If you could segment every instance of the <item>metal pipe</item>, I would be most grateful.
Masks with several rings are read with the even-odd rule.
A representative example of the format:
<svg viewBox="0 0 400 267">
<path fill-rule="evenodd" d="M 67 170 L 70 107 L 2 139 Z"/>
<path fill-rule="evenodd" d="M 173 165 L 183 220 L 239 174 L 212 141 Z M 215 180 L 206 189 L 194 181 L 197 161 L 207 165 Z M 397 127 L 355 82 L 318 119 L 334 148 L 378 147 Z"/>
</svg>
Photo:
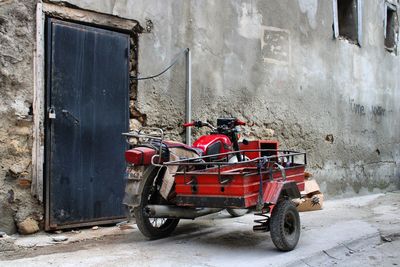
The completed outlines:
<svg viewBox="0 0 400 267">
<path fill-rule="evenodd" d="M 191 100 L 192 96 L 192 91 L 191 70 L 191 52 L 189 48 L 187 48 L 186 53 L 186 91 L 185 112 L 185 122 L 191 122 L 192 104 Z M 191 145 L 191 127 L 186 127 L 186 134 L 185 138 L 186 142 L 187 145 Z"/>
<path fill-rule="evenodd" d="M 201 208 L 181 207 L 169 205 L 147 205 L 144 210 L 147 216 L 153 218 L 171 218 L 190 219 L 194 219 L 198 217 L 207 215 L 209 214 L 218 212 L 222 210 L 221 208 Z"/>
</svg>

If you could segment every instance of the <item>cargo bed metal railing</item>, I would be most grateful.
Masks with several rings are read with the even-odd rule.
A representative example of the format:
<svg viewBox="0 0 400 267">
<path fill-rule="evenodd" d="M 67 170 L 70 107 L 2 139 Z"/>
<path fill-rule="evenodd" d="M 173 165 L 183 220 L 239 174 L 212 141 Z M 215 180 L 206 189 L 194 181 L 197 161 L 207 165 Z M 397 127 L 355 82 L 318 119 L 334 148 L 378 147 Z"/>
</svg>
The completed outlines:
<svg viewBox="0 0 400 267">
<path fill-rule="evenodd" d="M 213 171 L 221 178 L 221 168 L 228 166 L 245 166 L 254 163 L 254 167 L 256 167 L 257 174 L 263 175 L 264 174 L 269 174 L 271 182 L 273 179 L 273 173 L 280 171 L 285 181 L 286 179 L 286 170 L 303 166 L 307 164 L 306 152 L 299 152 L 291 150 L 258 149 L 253 149 L 251 150 L 241 150 L 218 154 L 204 156 L 196 158 L 192 158 L 175 161 L 164 162 L 160 164 L 154 163 L 154 160 L 158 155 L 153 156 L 152 160 L 152 164 L 162 167 L 172 166 L 187 167 L 205 167 L 201 169 L 187 171 L 188 168 L 178 168 L 176 173 L 181 172 L 185 175 L 189 172 L 199 172 L 203 173 Z M 242 156 L 250 152 L 278 153 L 278 155 L 262 156 L 244 161 L 236 162 L 228 162 L 230 156 L 234 156 L 239 152 Z M 203 160 L 217 156 L 226 156 L 226 161 L 207 162 Z M 303 158 L 302 163 L 295 162 L 296 157 L 300 157 L 301 155 Z M 287 162 L 279 162 L 279 159 L 282 159 L 286 157 Z M 266 168 L 267 163 L 273 163 L 273 165 Z M 278 169 L 272 169 L 275 165 Z M 244 175 L 250 175 L 249 173 Z"/>
<path fill-rule="evenodd" d="M 170 161 L 159 164 L 153 161 L 154 165 L 162 165 L 166 166 L 170 165 L 189 166 L 207 166 L 211 165 L 218 166 L 216 165 L 222 166 L 239 164 L 244 163 L 256 162 L 262 160 L 262 159 L 272 161 L 271 159 L 275 159 L 286 158 L 290 162 L 294 163 L 296 156 L 303 156 L 303 162 L 302 164 L 306 165 L 307 161 L 306 152 L 299 152 L 292 150 L 285 150 L 263 149 L 251 149 L 249 150 L 244 150 L 234 151 L 223 153 L 203 156 L 195 158 L 191 158 L 174 161 Z M 240 153 L 243 158 L 245 158 L 247 153 L 255 153 L 253 152 L 266 153 L 278 153 L 278 155 L 261 156 L 259 157 L 243 161 L 233 162 L 229 162 L 229 160 L 232 156 L 235 157 L 236 153 Z M 208 159 L 224 156 L 224 161 L 205 161 Z"/>
</svg>

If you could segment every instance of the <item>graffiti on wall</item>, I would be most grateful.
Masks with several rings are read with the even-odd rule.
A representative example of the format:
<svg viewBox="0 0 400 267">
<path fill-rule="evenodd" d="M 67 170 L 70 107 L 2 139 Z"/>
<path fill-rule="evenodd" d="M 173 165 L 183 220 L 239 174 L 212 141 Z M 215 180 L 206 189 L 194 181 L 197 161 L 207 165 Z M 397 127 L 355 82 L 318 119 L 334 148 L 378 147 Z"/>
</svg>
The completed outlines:
<svg viewBox="0 0 400 267">
<path fill-rule="evenodd" d="M 371 109 L 372 109 L 372 113 L 376 116 L 385 116 L 385 113 L 386 111 L 383 107 L 379 106 L 372 106 Z"/>
<path fill-rule="evenodd" d="M 362 115 L 362 116 L 366 114 L 365 111 L 365 106 L 361 104 L 357 103 L 355 103 L 354 99 L 350 99 L 350 101 L 351 111 L 356 114 L 361 115 Z"/>
<path fill-rule="evenodd" d="M 365 105 L 355 102 L 354 98 L 349 100 L 350 107 L 352 112 L 358 115 L 363 116 L 367 114 L 368 113 L 372 114 L 374 116 L 385 116 L 386 114 L 386 110 L 382 106 L 378 105 L 365 106 Z"/>
</svg>

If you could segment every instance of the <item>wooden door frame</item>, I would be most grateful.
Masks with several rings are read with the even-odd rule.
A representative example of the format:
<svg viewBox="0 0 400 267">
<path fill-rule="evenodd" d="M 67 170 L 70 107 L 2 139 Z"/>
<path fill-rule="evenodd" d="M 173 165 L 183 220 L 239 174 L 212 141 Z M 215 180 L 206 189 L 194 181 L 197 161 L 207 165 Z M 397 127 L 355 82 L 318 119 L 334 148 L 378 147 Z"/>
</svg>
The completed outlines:
<svg viewBox="0 0 400 267">
<path fill-rule="evenodd" d="M 45 47 L 46 43 L 45 36 L 45 23 L 46 17 L 51 17 L 78 23 L 91 25 L 95 27 L 104 28 L 120 32 L 127 33 L 131 36 L 135 36 L 143 30 L 137 21 L 80 9 L 71 8 L 55 4 L 43 3 L 39 2 L 36 7 L 36 41 L 34 53 L 34 86 L 33 109 L 33 135 L 32 158 L 32 178 L 31 193 L 43 204 L 45 197 L 44 186 L 45 168 L 44 170 L 45 156 L 45 130 L 44 126 L 45 116 L 45 94 L 46 90 L 45 83 Z"/>
</svg>

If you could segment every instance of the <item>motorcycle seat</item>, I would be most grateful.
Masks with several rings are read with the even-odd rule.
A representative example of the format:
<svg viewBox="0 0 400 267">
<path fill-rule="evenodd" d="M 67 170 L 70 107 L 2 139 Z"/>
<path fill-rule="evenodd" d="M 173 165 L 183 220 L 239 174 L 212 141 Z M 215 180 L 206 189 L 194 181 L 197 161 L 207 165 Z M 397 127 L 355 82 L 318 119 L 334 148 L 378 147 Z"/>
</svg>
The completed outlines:
<svg viewBox="0 0 400 267">
<path fill-rule="evenodd" d="M 186 144 L 180 142 L 170 141 L 163 141 L 164 144 L 169 148 L 182 148 L 191 151 L 195 153 L 199 156 L 202 156 L 203 154 L 203 150 L 198 148 L 193 147 Z"/>
</svg>

